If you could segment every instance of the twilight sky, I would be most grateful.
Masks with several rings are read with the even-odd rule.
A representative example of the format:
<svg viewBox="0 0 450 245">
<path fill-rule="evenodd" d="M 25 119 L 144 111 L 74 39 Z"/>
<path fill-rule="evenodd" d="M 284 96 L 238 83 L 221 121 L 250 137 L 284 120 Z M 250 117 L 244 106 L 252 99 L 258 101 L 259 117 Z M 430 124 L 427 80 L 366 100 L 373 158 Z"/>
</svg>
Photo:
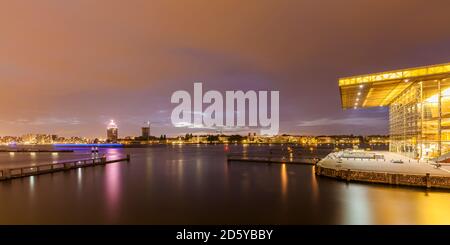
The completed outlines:
<svg viewBox="0 0 450 245">
<path fill-rule="evenodd" d="M 175 105 L 170 103 L 170 95 L 177 90 L 193 91 L 193 82 L 202 80 L 204 90 L 280 90 L 280 133 L 305 134 L 387 134 L 387 109 L 345 111 L 341 109 L 337 81 L 339 77 L 450 61 L 450 0 L 291 0 L 188 0 L 38 0 L 0 0 L 0 136 L 32 133 L 54 133 L 64 136 L 104 137 L 106 124 L 113 117 L 118 123 L 120 136 L 137 135 L 143 122 L 149 120 L 153 122 L 152 135 L 173 135 L 190 130 L 173 127 L 170 122 L 170 114 Z"/>
</svg>

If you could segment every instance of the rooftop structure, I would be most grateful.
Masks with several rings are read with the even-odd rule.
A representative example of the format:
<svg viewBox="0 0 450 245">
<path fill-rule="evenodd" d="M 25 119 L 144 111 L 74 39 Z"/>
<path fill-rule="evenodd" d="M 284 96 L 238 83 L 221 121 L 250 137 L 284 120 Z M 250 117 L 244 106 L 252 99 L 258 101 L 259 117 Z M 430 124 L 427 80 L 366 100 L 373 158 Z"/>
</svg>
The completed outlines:
<svg viewBox="0 0 450 245">
<path fill-rule="evenodd" d="M 348 109 L 363 108 L 381 106 L 389 106 L 391 102 L 403 92 L 406 88 L 410 87 L 413 83 L 425 80 L 439 79 L 448 78 L 450 71 L 450 63 L 419 67 L 370 74 L 341 78 L 339 80 L 339 84 L 342 106 L 343 109 Z"/>
</svg>

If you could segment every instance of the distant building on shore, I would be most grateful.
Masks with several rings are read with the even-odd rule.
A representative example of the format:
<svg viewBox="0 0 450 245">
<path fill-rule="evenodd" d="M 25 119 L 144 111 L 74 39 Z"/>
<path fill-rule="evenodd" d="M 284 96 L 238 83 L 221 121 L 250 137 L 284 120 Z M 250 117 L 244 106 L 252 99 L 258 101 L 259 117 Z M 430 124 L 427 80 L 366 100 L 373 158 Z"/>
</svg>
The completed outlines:
<svg viewBox="0 0 450 245">
<path fill-rule="evenodd" d="M 107 142 L 113 143 L 117 142 L 118 138 L 118 128 L 114 120 L 111 120 L 107 127 Z"/>
<path fill-rule="evenodd" d="M 371 145 L 382 144 L 388 145 L 389 143 L 389 136 L 381 135 L 370 135 L 372 136 L 368 136 L 364 137 L 364 140 L 367 144 Z"/>
<path fill-rule="evenodd" d="M 149 140 L 150 138 L 150 124 L 151 123 L 147 122 L 146 126 L 145 126 L 141 128 L 142 132 L 142 135 L 141 133 L 142 140 Z"/>
</svg>

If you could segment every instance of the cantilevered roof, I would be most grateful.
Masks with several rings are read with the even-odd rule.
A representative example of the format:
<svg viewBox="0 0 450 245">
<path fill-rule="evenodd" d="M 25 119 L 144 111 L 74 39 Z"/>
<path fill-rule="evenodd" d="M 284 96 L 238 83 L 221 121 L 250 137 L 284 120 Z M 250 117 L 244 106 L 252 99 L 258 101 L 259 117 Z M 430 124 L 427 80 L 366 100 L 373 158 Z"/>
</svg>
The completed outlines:
<svg viewBox="0 0 450 245">
<path fill-rule="evenodd" d="M 358 108 L 363 108 L 389 105 L 394 98 L 395 98 L 408 87 L 415 82 L 431 79 L 437 79 L 450 76 L 450 63 L 436 65 L 419 67 L 370 74 L 341 78 L 339 80 L 339 84 L 342 107 L 343 109 Z"/>
</svg>

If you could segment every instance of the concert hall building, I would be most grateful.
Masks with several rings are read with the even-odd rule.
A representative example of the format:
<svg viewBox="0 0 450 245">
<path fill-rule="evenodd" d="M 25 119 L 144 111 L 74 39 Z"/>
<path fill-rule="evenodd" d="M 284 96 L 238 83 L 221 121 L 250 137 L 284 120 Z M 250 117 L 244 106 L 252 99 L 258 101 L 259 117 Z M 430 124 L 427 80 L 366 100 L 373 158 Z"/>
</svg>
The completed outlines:
<svg viewBox="0 0 450 245">
<path fill-rule="evenodd" d="M 390 151 L 399 153 L 417 159 L 426 159 L 447 158 L 450 154 L 450 63 L 391 71 L 341 78 L 339 80 L 342 109 L 355 109 L 375 107 L 389 107 L 389 117 Z"/>
</svg>

